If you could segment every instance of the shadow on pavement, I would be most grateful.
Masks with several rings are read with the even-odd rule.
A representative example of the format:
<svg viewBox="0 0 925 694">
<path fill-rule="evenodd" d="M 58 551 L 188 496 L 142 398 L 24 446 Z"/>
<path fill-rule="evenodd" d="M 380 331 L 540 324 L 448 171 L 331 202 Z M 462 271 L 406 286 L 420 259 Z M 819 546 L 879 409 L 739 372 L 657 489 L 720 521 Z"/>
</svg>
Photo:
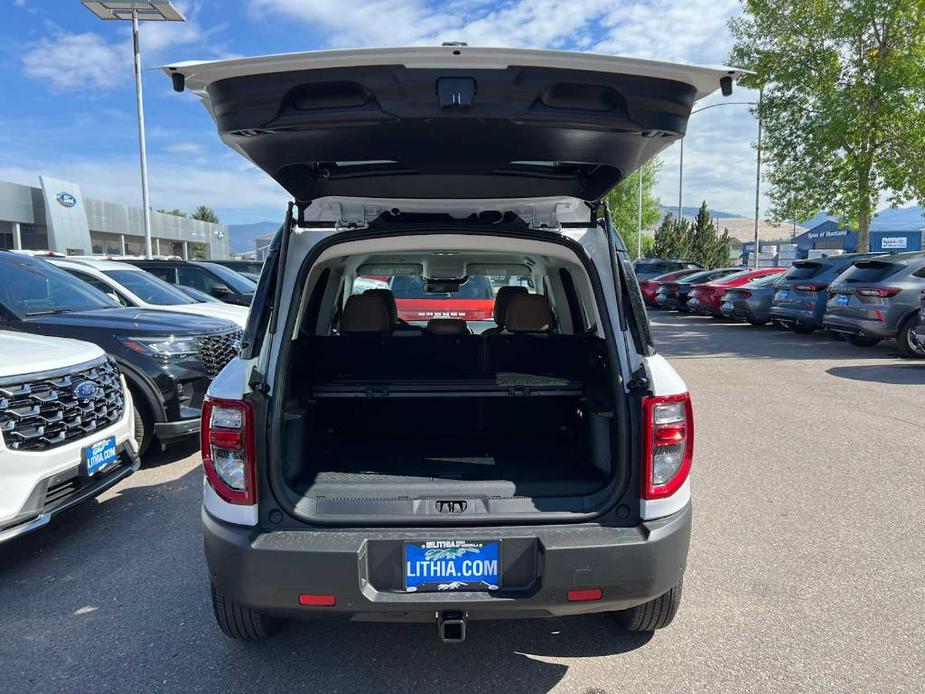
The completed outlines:
<svg viewBox="0 0 925 694">
<path fill-rule="evenodd" d="M 193 454 L 198 452 L 200 445 L 199 435 L 193 436 L 189 436 L 172 444 L 164 449 L 160 448 L 159 444 L 155 442 L 151 445 L 142 458 L 142 468 L 151 468 L 169 464 L 179 461 Z"/>
<path fill-rule="evenodd" d="M 290 622 L 273 640 L 249 645 L 225 638 L 213 621 L 200 533 L 201 474 L 193 459 L 175 464 L 157 456 L 158 464 L 127 479 L 101 500 L 82 505 L 40 531 L 0 546 L 0 630 L 17 638 L 0 640 L 0 659 L 4 664 L 4 688 L 38 691 L 240 691 L 446 691 L 448 686 L 463 691 L 547 692 L 560 682 L 570 666 L 550 659 L 592 657 L 625 653 L 645 645 L 652 636 L 624 633 L 609 614 L 567 618 L 471 623 L 467 642 L 451 646 L 438 641 L 435 624 L 389 624 L 330 621 Z M 54 653 L 54 667 L 49 667 L 49 653 Z"/>
<path fill-rule="evenodd" d="M 706 316 L 650 311 L 649 316 L 658 351 L 668 359 L 690 357 L 780 359 L 808 360 L 821 359 L 878 359 L 898 356 L 893 341 L 885 341 L 873 347 L 856 347 L 847 342 L 834 340 L 821 331 L 803 335 L 771 325 L 756 327 L 748 324 L 719 320 Z"/>
<path fill-rule="evenodd" d="M 825 373 L 841 378 L 859 381 L 900 385 L 925 385 L 925 362 L 919 363 L 834 367 L 827 369 Z"/>
</svg>

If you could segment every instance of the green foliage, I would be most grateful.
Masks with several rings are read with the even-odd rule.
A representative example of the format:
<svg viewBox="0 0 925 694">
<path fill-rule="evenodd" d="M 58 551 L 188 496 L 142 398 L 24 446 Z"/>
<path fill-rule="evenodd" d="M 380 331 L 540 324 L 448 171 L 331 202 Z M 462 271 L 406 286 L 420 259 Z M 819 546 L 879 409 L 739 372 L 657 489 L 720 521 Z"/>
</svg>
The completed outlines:
<svg viewBox="0 0 925 694">
<path fill-rule="evenodd" d="M 199 206 L 191 216 L 192 219 L 216 224 L 220 223 L 217 215 L 211 208 L 204 206 Z"/>
<path fill-rule="evenodd" d="M 730 245 L 731 241 L 728 231 L 724 229 L 721 235 L 708 211 L 707 203 L 703 202 L 697 216 L 693 222 L 686 219 L 677 220 L 669 212 L 655 232 L 651 252 L 646 254 L 650 257 L 666 257 L 683 258 L 695 261 L 707 268 L 723 267 L 729 264 Z"/>
<path fill-rule="evenodd" d="M 925 199 L 925 2 L 919 0 L 744 0 L 745 14 L 729 22 L 736 42 L 730 57 L 730 63 L 756 71 L 742 80 L 745 86 L 764 88 L 761 113 L 767 135 L 763 146 L 767 159 L 774 219 L 808 217 L 820 209 L 833 212 L 861 231 L 859 250 L 868 250 L 871 215 L 882 193 L 886 193 L 893 205 Z"/>
<path fill-rule="evenodd" d="M 635 258 L 637 254 L 638 202 L 638 188 L 640 175 L 642 178 L 643 190 L 642 225 L 643 229 L 650 228 L 658 222 L 660 212 L 657 198 L 652 194 L 661 161 L 653 160 L 643 166 L 641 170 L 632 173 L 608 193 L 605 199 L 609 205 L 613 225 L 623 240 L 631 257 Z M 643 234 L 643 244 L 644 250 L 647 237 Z"/>
<path fill-rule="evenodd" d="M 187 213 L 179 209 L 175 208 L 170 210 L 164 209 L 157 209 L 157 212 L 167 214 L 184 218 L 188 217 Z"/>
</svg>

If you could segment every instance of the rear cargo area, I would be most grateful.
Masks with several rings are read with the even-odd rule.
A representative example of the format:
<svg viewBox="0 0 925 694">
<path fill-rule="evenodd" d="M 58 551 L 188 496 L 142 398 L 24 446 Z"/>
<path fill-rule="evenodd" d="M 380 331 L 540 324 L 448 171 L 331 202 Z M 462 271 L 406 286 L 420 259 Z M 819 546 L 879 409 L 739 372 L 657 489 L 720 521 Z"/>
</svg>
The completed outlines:
<svg viewBox="0 0 925 694">
<path fill-rule="evenodd" d="M 592 336 L 514 335 L 476 335 L 444 336 L 419 333 L 403 336 L 333 336 L 305 339 L 298 367 L 299 381 L 287 411 L 288 486 L 304 496 L 331 498 L 403 498 L 442 495 L 491 497 L 497 499 L 525 497 L 575 498 L 593 494 L 607 486 L 612 473 L 611 450 L 612 413 L 607 392 L 602 343 Z"/>
</svg>

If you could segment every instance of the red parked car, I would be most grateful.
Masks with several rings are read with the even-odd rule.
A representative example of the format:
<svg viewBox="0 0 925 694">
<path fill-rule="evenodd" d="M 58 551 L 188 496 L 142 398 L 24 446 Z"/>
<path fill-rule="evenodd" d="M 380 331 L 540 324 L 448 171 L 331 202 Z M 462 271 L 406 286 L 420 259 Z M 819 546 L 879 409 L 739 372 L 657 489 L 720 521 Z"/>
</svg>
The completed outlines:
<svg viewBox="0 0 925 694">
<path fill-rule="evenodd" d="M 662 283 L 673 281 L 692 274 L 704 271 L 700 268 L 688 268 L 667 273 L 653 278 L 640 280 L 639 284 L 645 304 L 652 306 L 659 306 L 655 301 L 655 297 Z"/>
<path fill-rule="evenodd" d="M 390 287 L 396 300 L 399 318 L 409 322 L 424 323 L 435 318 L 453 318 L 468 321 L 489 321 L 493 320 L 494 304 L 494 292 L 487 276 L 471 276 L 453 292 L 439 292 L 429 291 L 422 276 L 400 275 L 391 278 Z"/>
<path fill-rule="evenodd" d="M 773 267 L 771 268 L 760 268 L 756 270 L 746 270 L 732 274 L 715 281 L 704 284 L 695 285 L 691 287 L 690 296 L 687 302 L 688 308 L 692 311 L 697 313 L 711 315 L 715 317 L 722 317 L 721 309 L 722 297 L 727 289 L 738 287 L 748 283 L 756 279 L 770 275 L 785 273 L 787 268 Z"/>
</svg>

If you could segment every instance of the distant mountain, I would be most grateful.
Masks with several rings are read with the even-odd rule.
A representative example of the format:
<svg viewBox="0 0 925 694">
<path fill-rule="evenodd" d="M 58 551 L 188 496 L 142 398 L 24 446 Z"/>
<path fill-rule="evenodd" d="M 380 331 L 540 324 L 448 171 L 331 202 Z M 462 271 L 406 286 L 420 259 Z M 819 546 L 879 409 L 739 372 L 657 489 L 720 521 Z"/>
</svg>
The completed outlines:
<svg viewBox="0 0 925 694">
<path fill-rule="evenodd" d="M 871 231 L 911 231 L 925 228 L 925 209 L 921 206 L 913 206 L 905 208 L 888 208 L 876 213 L 871 225 Z"/>
<path fill-rule="evenodd" d="M 227 225 L 229 233 L 230 247 L 230 251 L 234 253 L 238 253 L 255 250 L 255 239 L 260 236 L 273 235 L 281 227 L 281 222 L 276 222 L 264 221 L 250 224 L 237 224 Z"/>
<path fill-rule="evenodd" d="M 744 217 L 744 215 L 708 208 L 709 213 L 714 219 L 735 218 Z M 699 206 L 695 207 L 691 206 L 682 206 L 682 213 L 684 217 L 695 217 L 699 212 Z M 663 217 L 670 211 L 674 217 L 677 215 L 677 206 L 663 205 L 659 205 L 662 217 Z"/>
</svg>

